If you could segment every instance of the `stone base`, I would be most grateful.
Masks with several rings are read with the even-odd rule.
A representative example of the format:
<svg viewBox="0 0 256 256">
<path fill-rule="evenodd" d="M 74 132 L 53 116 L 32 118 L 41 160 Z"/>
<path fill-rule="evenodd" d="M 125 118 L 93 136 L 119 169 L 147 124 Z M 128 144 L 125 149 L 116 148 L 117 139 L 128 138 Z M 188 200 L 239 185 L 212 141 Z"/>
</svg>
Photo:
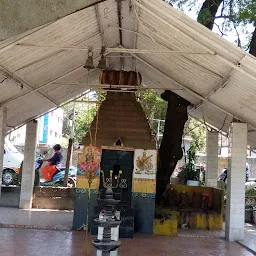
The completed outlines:
<svg viewBox="0 0 256 256">
<path fill-rule="evenodd" d="M 96 251 L 96 253 L 92 255 L 95 256 L 122 256 L 117 252 L 119 251 L 106 252 Z"/>
<path fill-rule="evenodd" d="M 22 209 L 31 209 L 32 207 L 32 200 L 23 200 L 21 199 L 19 204 L 19 208 Z"/>
</svg>

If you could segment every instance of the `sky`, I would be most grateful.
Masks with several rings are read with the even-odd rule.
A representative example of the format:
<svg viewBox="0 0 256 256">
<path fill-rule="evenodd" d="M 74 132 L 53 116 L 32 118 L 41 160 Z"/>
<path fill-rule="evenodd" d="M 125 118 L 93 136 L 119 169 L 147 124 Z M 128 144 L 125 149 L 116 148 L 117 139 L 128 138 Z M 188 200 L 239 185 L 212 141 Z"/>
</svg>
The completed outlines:
<svg viewBox="0 0 256 256">
<path fill-rule="evenodd" d="M 185 6 L 183 12 L 193 19 L 196 20 L 198 15 L 198 11 L 199 11 L 204 1 L 205 0 L 197 0 L 195 6 L 192 8 L 188 7 L 190 6 Z M 252 33 L 254 29 L 253 25 L 247 25 L 246 27 L 240 26 L 236 29 L 239 31 L 240 38 L 242 42 L 248 42 L 248 34 L 245 34 L 241 31 L 246 28 L 250 34 L 251 33 Z M 227 35 L 222 37 L 233 43 L 237 44 L 236 41 L 238 37 L 234 29 L 231 29 L 233 30 L 225 34 Z M 213 29 L 214 32 L 220 35 L 222 35 L 221 34 L 217 26 L 215 25 Z M 222 21 L 223 20 L 219 19 L 215 21 L 219 26 L 222 22 Z M 217 15 L 218 17 L 221 13 L 221 8 L 219 8 Z M 174 2 L 171 0 L 165 0 L 165 2 L 169 3 L 170 2 Z M 175 8 L 179 9 L 177 5 L 174 5 Z"/>
</svg>

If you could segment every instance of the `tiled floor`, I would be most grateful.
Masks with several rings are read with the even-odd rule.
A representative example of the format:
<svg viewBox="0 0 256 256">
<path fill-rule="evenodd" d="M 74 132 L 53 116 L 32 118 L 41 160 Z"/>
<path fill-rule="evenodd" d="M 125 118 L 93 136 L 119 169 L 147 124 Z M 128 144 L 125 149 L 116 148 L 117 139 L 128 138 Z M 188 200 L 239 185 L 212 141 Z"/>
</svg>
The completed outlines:
<svg viewBox="0 0 256 256">
<path fill-rule="evenodd" d="M 72 255 L 81 256 L 90 256 L 95 255 L 95 251 L 90 243 L 92 236 L 88 240 L 88 246 L 86 246 L 85 233 L 81 232 L 49 231 L 44 230 L 10 229 L 0 228 L 0 256 L 12 256 L 16 255 L 23 256 L 45 256 L 60 255 L 65 256 Z M 191 255 L 208 256 L 250 256 L 254 255 L 236 243 L 229 243 L 224 241 L 224 240 L 212 237 L 210 238 L 194 237 L 183 235 L 184 236 L 172 237 L 138 236 L 133 239 L 126 239 L 122 240 L 122 245 L 120 249 L 120 256 L 148 256 L 152 255 L 157 256 L 187 256 Z"/>
</svg>

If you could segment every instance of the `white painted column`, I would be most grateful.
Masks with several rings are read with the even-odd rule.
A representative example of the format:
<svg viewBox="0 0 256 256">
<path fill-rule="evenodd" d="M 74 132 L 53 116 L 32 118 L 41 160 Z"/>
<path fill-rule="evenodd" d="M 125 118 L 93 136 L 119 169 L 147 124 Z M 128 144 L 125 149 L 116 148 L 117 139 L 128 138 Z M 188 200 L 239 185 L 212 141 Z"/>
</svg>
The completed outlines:
<svg viewBox="0 0 256 256">
<path fill-rule="evenodd" d="M 7 111 L 5 107 L 0 107 L 0 197 L 1 195 L 2 178 L 3 170 L 3 165 L 4 151 L 4 147 L 6 131 L 6 121 Z"/>
<path fill-rule="evenodd" d="M 233 123 L 231 126 L 231 132 L 229 140 L 230 146 L 230 153 L 229 166 L 227 174 L 227 196 L 226 213 L 226 217 L 225 238 L 229 241 L 235 241 L 244 239 L 245 212 L 245 170 L 246 166 L 247 146 L 247 124 L 243 123 Z"/>
<path fill-rule="evenodd" d="M 206 145 L 207 160 L 206 163 L 206 175 L 205 179 L 206 183 L 206 186 L 211 187 L 217 187 L 218 167 L 218 139 L 219 133 L 217 132 L 212 132 L 207 130 Z"/>
<path fill-rule="evenodd" d="M 24 150 L 24 159 L 22 173 L 21 187 L 20 202 L 19 207 L 22 209 L 31 209 L 32 207 L 32 202 L 33 192 L 35 173 L 35 158 L 36 154 L 37 132 L 37 121 L 33 120 L 34 121 L 29 122 L 26 127 L 26 138 Z"/>
</svg>

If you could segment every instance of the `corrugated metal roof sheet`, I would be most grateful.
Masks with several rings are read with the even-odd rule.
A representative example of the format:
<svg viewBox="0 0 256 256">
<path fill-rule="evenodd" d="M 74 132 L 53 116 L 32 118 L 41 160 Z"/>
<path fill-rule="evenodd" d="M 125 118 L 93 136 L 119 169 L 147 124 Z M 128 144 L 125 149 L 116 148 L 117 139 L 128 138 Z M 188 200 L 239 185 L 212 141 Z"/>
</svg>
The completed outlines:
<svg viewBox="0 0 256 256">
<path fill-rule="evenodd" d="M 8 77 L 0 85 L 0 103 L 6 105 L 8 113 L 7 125 L 15 127 L 74 97 L 94 85 L 99 84 L 99 70 L 91 71 L 89 83 L 86 69 L 82 67 L 87 57 L 86 47 L 93 46 L 94 50 L 95 66 L 99 59 L 99 50 L 104 43 L 107 48 L 122 47 L 129 49 L 147 50 L 150 52 L 126 53 L 108 53 L 107 59 L 111 69 L 137 70 L 142 74 L 144 86 L 160 91 L 169 89 L 190 101 L 195 107 L 190 110 L 191 115 L 196 117 L 223 131 L 228 132 L 229 124 L 235 118 L 249 123 L 249 139 L 252 146 L 256 146 L 256 118 L 254 114 L 256 109 L 256 59 L 242 50 L 168 5 L 161 0 L 141 0 L 123 1 L 119 4 L 114 0 L 107 1 L 72 14 L 55 22 L 0 43 L 0 69 L 8 70 Z M 0 81 L 7 76 L 0 74 Z M 164 53 L 153 53 L 152 50 L 157 51 Z"/>
</svg>

